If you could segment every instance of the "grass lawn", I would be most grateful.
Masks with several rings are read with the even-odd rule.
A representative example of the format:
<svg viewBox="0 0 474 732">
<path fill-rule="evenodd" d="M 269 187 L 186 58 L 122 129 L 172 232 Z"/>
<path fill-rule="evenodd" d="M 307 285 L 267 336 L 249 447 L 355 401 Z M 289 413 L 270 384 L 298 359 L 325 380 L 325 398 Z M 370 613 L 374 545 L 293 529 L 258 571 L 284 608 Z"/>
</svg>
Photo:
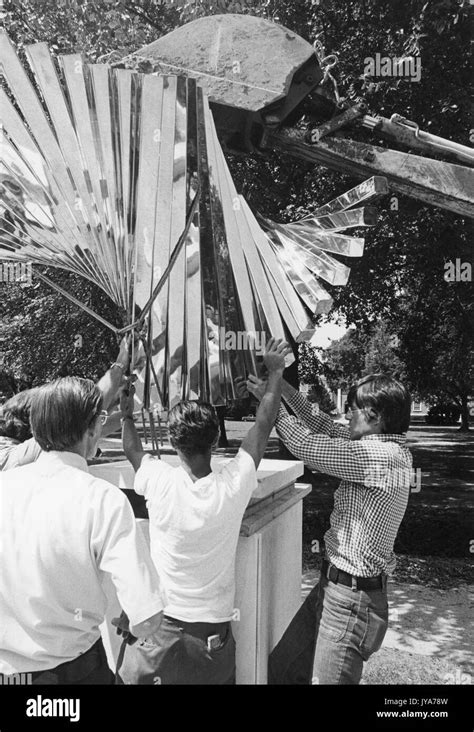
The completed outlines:
<svg viewBox="0 0 474 732">
<path fill-rule="evenodd" d="M 462 679 L 463 675 L 456 666 L 443 659 L 406 652 L 397 649 L 383 648 L 372 656 L 364 666 L 363 676 L 361 682 L 365 685 L 394 685 L 398 684 L 435 685 L 443 685 L 455 683 L 457 679 Z"/>
</svg>

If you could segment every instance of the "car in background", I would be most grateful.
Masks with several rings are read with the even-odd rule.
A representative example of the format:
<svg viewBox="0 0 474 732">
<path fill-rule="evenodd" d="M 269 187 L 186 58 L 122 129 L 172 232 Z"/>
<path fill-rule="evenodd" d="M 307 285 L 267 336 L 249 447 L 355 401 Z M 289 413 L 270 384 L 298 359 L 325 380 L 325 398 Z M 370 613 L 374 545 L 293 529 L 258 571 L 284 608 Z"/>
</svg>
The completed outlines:
<svg viewBox="0 0 474 732">
<path fill-rule="evenodd" d="M 226 408 L 225 415 L 225 420 L 236 421 L 240 421 L 248 412 L 248 406 L 243 407 L 237 403 L 234 403 Z"/>
</svg>

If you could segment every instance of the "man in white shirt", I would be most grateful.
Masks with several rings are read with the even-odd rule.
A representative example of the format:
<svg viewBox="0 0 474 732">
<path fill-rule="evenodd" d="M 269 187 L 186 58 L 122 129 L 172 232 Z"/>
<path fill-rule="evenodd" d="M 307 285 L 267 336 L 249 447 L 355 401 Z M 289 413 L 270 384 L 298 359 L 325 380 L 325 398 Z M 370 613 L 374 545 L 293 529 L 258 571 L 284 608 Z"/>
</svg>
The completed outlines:
<svg viewBox="0 0 474 732">
<path fill-rule="evenodd" d="M 135 635 L 150 637 L 160 626 L 165 597 L 145 543 L 137 530 L 132 510 L 126 498 L 118 488 L 89 474 L 86 459 L 95 454 L 104 416 L 102 392 L 90 380 L 68 377 L 39 388 L 31 408 L 31 423 L 34 436 L 43 451 L 36 462 L 0 474 L 1 488 L 0 657 L 0 674 L 31 673 L 32 683 L 79 684 L 113 683 L 114 677 L 107 664 L 99 628 L 104 619 L 107 603 L 104 587 L 107 574 L 111 577 L 122 605 L 129 615 Z"/>
<path fill-rule="evenodd" d="M 133 422 L 133 394 L 123 401 L 123 439 L 125 453 L 137 472 L 134 489 L 146 498 L 150 519 L 151 554 L 168 597 L 163 622 L 155 638 L 139 642 L 126 649 L 121 678 L 127 684 L 235 684 L 235 644 L 231 628 L 235 589 L 235 557 L 242 518 L 252 493 L 257 486 L 256 470 L 264 453 L 280 402 L 284 357 L 289 351 L 288 344 L 270 339 L 264 359 L 269 373 L 266 391 L 258 410 L 255 423 L 244 440 L 235 458 L 216 469 L 211 469 L 211 451 L 219 435 L 218 418 L 212 405 L 185 400 L 169 411 L 169 438 L 180 459 L 180 467 L 174 468 L 144 452 Z"/>
</svg>

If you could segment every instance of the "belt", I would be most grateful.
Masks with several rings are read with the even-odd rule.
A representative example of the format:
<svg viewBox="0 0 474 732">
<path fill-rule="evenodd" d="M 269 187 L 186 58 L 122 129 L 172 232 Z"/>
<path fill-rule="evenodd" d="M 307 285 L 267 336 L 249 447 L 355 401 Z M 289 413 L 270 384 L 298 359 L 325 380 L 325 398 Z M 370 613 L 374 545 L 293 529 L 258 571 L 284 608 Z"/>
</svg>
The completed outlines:
<svg viewBox="0 0 474 732">
<path fill-rule="evenodd" d="M 322 565 L 322 574 L 329 580 L 334 583 L 338 583 L 355 589 L 364 591 L 378 589 L 383 589 L 386 583 L 386 575 L 382 574 L 374 577 L 362 577 L 354 576 L 339 569 L 323 558 Z"/>
<path fill-rule="evenodd" d="M 72 684 L 77 683 L 102 665 L 108 666 L 104 646 L 100 637 L 88 650 L 71 660 L 63 663 L 51 669 L 32 673 L 32 681 L 39 679 L 38 684 L 43 682 L 42 676 L 45 677 L 44 683 Z"/>
</svg>

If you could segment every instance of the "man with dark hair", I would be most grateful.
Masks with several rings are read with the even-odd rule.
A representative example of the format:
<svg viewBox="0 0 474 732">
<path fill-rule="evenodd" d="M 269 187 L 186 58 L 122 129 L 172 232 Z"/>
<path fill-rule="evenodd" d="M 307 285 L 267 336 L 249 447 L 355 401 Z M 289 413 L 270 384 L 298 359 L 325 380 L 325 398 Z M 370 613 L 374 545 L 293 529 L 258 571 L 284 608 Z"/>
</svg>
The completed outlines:
<svg viewBox="0 0 474 732">
<path fill-rule="evenodd" d="M 381 426 L 383 434 L 403 434 L 407 432 L 409 427 L 411 408 L 411 398 L 405 387 L 394 379 L 383 374 L 374 374 L 362 378 L 350 388 L 347 398 L 348 406 L 371 410 L 376 414 L 380 415 L 382 422 Z M 355 422 L 351 434 L 355 436 Z"/>
<path fill-rule="evenodd" d="M 411 454 L 405 445 L 405 434 L 409 426 L 411 401 L 409 393 L 402 384 L 383 374 L 374 374 L 359 380 L 349 391 L 347 416 L 349 427 L 334 422 L 284 381 L 282 389 L 283 397 L 296 416 L 291 416 L 282 405 L 275 426 L 285 445 L 296 458 L 303 460 L 309 469 L 343 479 L 335 493 L 329 528 L 325 535 L 325 550 L 320 581 L 308 596 L 270 656 L 269 663 L 269 684 L 357 684 L 360 680 L 364 662 L 381 646 L 388 624 L 387 577 L 395 569 L 394 542 L 408 502 L 412 464 Z M 264 387 L 262 380 L 250 376 L 246 387 L 259 399 Z"/>
<path fill-rule="evenodd" d="M 235 684 L 235 644 L 231 628 L 235 588 L 235 558 L 241 521 L 250 498 L 257 485 L 256 470 L 264 453 L 279 407 L 284 358 L 290 350 L 286 343 L 270 339 L 264 359 L 269 372 L 267 385 L 253 426 L 244 440 L 235 458 L 218 467 L 211 467 L 211 451 L 218 438 L 219 424 L 215 409 L 208 403 L 184 401 L 169 410 L 169 438 L 180 459 L 180 467 L 174 468 L 144 452 L 133 422 L 133 395 L 123 401 L 123 440 L 125 453 L 136 471 L 134 490 L 146 498 L 150 519 L 151 554 L 169 599 L 162 625 L 155 638 L 127 647 L 120 675 L 125 683 L 160 684 Z"/>
<path fill-rule="evenodd" d="M 217 441 L 219 434 L 219 422 L 215 408 L 208 404 L 196 401 L 183 401 L 169 411 L 168 418 L 168 428 L 171 445 L 189 459 L 194 455 L 201 455 L 206 453 Z"/>
<path fill-rule="evenodd" d="M 38 388 L 30 413 L 33 435 L 43 451 L 36 462 L 1 473 L 1 504 L 2 567 L 0 574 L 0 674 L 31 673 L 34 684 L 113 684 L 114 677 L 108 666 L 98 627 L 104 620 L 107 602 L 104 590 L 105 574 L 110 575 L 122 604 L 131 620 L 135 635 L 150 637 L 160 626 L 165 597 L 145 543 L 137 529 L 131 507 L 120 489 L 89 474 L 86 459 L 95 454 L 104 416 L 102 391 L 90 380 L 68 377 Z"/>
</svg>

